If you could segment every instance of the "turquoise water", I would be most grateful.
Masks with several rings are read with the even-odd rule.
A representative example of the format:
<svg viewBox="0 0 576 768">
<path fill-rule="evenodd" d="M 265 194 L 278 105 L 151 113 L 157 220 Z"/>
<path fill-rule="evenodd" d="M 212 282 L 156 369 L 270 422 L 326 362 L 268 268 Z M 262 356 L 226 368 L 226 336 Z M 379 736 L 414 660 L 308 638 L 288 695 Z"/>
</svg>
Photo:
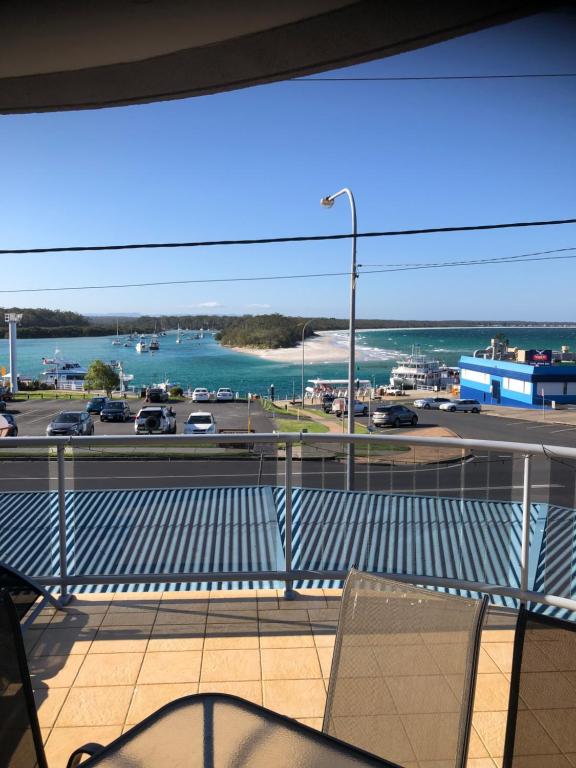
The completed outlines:
<svg viewBox="0 0 576 768">
<path fill-rule="evenodd" d="M 60 356 L 87 366 L 96 357 L 108 362 L 114 359 L 122 360 L 125 372 L 134 375 L 134 384 L 138 386 L 160 382 L 167 378 L 185 387 L 205 386 L 211 389 L 229 385 L 234 391 L 266 393 L 270 384 L 274 384 L 278 395 L 289 394 L 300 389 L 301 365 L 275 362 L 221 348 L 210 334 L 199 340 L 185 340 L 180 346 L 175 343 L 176 333 L 159 338 L 161 348 L 158 352 L 138 355 L 134 348 L 112 347 L 112 337 L 49 339 L 23 339 L 18 341 L 18 369 L 21 376 L 38 377 L 43 370 L 42 357 L 54 356 L 57 349 Z M 414 345 L 419 345 L 421 351 L 450 365 L 456 365 L 461 354 L 471 354 L 474 349 L 487 346 L 498 329 L 492 328 L 456 329 L 430 329 L 362 331 L 357 334 L 358 347 L 364 350 L 369 359 L 358 363 L 357 372 L 358 378 L 373 378 L 376 384 L 387 383 L 391 368 L 400 354 L 409 353 Z M 501 329 L 512 345 L 524 348 L 559 348 L 564 343 L 576 351 L 576 328 L 530 329 Z M 310 363 L 305 366 L 305 378 L 347 378 L 346 363 Z M 0 365 L 9 368 L 7 340 L 0 340 Z M 340 334 L 337 338 L 343 343 L 346 335 Z"/>
</svg>

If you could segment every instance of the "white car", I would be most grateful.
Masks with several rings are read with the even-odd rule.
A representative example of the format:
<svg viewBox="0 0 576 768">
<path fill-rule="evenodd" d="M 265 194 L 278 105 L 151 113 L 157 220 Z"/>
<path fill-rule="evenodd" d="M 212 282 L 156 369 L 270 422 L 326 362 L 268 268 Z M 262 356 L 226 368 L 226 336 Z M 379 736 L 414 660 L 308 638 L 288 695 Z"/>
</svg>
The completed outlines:
<svg viewBox="0 0 576 768">
<path fill-rule="evenodd" d="M 333 402 L 331 412 L 339 417 L 348 412 L 348 398 L 336 398 Z M 365 404 L 355 399 L 354 404 L 354 416 L 364 416 L 368 415 L 368 406 Z"/>
<path fill-rule="evenodd" d="M 205 388 L 199 388 L 194 389 L 192 396 L 192 402 L 209 402 L 210 398 L 210 392 Z"/>
<path fill-rule="evenodd" d="M 183 432 L 185 434 L 211 434 L 216 433 L 216 423 L 213 414 L 209 412 L 192 412 L 184 425 Z"/>
<path fill-rule="evenodd" d="M 226 402 L 234 400 L 234 394 L 230 388 L 218 388 L 216 395 L 216 400 L 220 402 Z"/>
<path fill-rule="evenodd" d="M 422 398 L 414 400 L 414 407 L 421 409 L 440 409 L 442 405 L 452 402 L 449 398 L 441 397 L 434 397 L 430 398 Z"/>
<path fill-rule="evenodd" d="M 453 412 L 457 411 L 477 413 L 481 412 L 481 405 L 478 400 L 468 399 L 456 399 L 440 405 L 439 409 L 445 411 Z"/>
</svg>

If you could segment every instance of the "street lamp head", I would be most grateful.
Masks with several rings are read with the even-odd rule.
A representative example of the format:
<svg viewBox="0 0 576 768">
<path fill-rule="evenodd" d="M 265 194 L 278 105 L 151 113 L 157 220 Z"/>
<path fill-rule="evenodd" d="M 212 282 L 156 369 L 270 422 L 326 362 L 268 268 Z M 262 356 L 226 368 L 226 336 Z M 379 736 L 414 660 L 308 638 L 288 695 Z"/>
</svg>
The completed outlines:
<svg viewBox="0 0 576 768">
<path fill-rule="evenodd" d="M 330 208 L 334 205 L 334 200 L 332 197 L 328 196 L 327 197 L 323 197 L 320 202 L 323 207 Z"/>
</svg>

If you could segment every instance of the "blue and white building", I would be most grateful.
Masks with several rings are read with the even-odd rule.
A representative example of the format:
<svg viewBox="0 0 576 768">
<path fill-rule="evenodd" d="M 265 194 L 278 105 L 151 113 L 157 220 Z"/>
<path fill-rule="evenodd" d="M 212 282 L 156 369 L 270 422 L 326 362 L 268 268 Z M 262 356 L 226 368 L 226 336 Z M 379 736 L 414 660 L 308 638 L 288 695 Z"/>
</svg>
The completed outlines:
<svg viewBox="0 0 576 768">
<path fill-rule="evenodd" d="M 498 359 L 473 356 L 461 356 L 460 361 L 460 397 L 478 399 L 480 403 L 527 407 L 541 407 L 556 404 L 576 404 L 576 362 L 556 360 L 556 354 L 550 350 L 517 350 L 517 356 L 524 359 L 521 363 L 510 359 Z"/>
</svg>

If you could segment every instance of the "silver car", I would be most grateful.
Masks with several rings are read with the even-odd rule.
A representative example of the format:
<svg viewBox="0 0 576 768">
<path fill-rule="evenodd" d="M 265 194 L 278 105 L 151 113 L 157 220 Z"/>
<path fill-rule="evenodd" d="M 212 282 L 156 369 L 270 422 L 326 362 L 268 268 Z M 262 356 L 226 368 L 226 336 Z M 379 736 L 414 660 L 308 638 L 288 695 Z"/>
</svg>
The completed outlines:
<svg viewBox="0 0 576 768">
<path fill-rule="evenodd" d="M 479 401 L 472 399 L 456 399 L 443 404 L 439 408 L 440 410 L 452 412 L 456 411 L 478 413 L 481 411 L 481 405 Z"/>
<path fill-rule="evenodd" d="M 443 404 L 451 402 L 450 398 L 440 397 L 432 397 L 430 398 L 422 398 L 415 400 L 413 404 L 415 408 L 424 409 L 439 409 Z"/>
</svg>

